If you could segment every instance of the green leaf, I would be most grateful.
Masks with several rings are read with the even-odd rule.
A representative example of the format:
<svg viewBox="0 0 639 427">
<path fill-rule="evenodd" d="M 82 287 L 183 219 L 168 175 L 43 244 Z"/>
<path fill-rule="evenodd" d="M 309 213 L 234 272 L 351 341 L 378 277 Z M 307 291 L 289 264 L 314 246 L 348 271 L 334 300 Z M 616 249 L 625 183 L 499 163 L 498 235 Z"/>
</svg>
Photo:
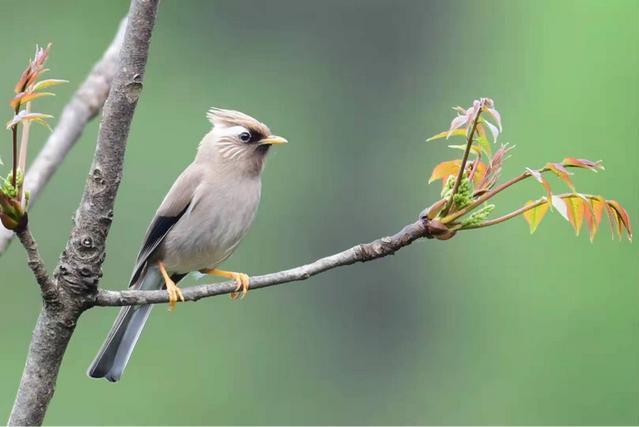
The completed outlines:
<svg viewBox="0 0 639 427">
<path fill-rule="evenodd" d="M 489 158 L 492 156 L 492 150 L 491 145 L 487 138 L 485 136 L 481 135 L 480 135 L 477 139 L 476 141 Z"/>
<path fill-rule="evenodd" d="M 579 197 L 565 197 L 563 199 L 566 204 L 568 216 L 569 221 L 575 231 L 576 235 L 579 236 L 584 217 L 584 200 Z"/>
<path fill-rule="evenodd" d="M 449 131 L 443 131 L 427 139 L 426 142 L 428 142 L 439 139 L 445 138 L 449 135 Z M 466 129 L 457 129 L 450 132 L 450 136 L 466 136 Z"/>
<path fill-rule="evenodd" d="M 67 83 L 70 81 L 58 79 L 47 79 L 38 82 L 33 86 L 32 91 L 36 91 L 42 89 L 52 86 L 59 85 Z"/>
<path fill-rule="evenodd" d="M 524 212 L 523 215 L 524 218 L 529 225 L 530 233 L 533 234 L 542 220 L 549 208 L 549 204 L 550 203 L 546 202 L 539 205 Z M 531 201 L 526 202 L 525 206 L 530 206 L 534 204 L 538 203 L 538 201 Z"/>
<path fill-rule="evenodd" d="M 459 145 L 448 145 L 448 147 L 454 149 L 458 149 L 462 151 L 465 151 L 467 146 L 466 144 L 461 144 Z M 481 151 L 481 147 L 475 144 L 474 143 L 471 147 L 470 151 L 474 153 L 478 153 Z"/>
</svg>

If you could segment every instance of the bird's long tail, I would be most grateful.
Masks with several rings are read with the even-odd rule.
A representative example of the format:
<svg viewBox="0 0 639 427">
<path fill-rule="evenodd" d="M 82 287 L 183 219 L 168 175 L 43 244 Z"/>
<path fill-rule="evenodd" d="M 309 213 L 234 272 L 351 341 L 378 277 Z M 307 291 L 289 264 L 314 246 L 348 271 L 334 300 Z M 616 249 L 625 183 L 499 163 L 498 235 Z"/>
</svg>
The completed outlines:
<svg viewBox="0 0 639 427">
<path fill-rule="evenodd" d="M 127 364 L 153 306 L 149 305 L 122 307 L 106 339 L 87 373 L 91 378 L 104 378 L 114 383 L 119 380 Z M 148 267 L 136 288 L 143 290 L 152 290 L 161 289 L 163 285 L 162 277 L 157 267 Z"/>
</svg>

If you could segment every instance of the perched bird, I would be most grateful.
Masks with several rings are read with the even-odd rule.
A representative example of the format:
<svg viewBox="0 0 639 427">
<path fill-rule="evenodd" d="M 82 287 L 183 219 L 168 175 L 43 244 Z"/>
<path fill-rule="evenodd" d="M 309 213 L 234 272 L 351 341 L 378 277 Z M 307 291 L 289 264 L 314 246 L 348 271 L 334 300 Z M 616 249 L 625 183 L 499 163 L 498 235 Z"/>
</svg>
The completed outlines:
<svg viewBox="0 0 639 427">
<path fill-rule="evenodd" d="M 166 288 L 169 294 L 169 309 L 173 309 L 178 299 L 184 301 L 182 293 L 176 284 L 189 273 L 195 271 L 236 280 L 237 284 L 235 298 L 240 290 L 243 297 L 247 292 L 249 278 L 246 274 L 216 269 L 219 265 L 231 255 L 247 232 L 254 218 L 260 200 L 261 177 L 266 155 L 272 145 L 287 143 L 284 138 L 273 135 L 266 125 L 241 112 L 213 108 L 206 115 L 213 125 L 212 129 L 201 141 L 194 161 L 184 170 L 174 183 L 158 209 L 147 231 L 129 283 L 130 289 L 151 290 Z M 112 382 L 119 381 L 153 305 L 122 307 L 103 345 L 88 371 L 89 377 L 106 379 Z"/>
</svg>

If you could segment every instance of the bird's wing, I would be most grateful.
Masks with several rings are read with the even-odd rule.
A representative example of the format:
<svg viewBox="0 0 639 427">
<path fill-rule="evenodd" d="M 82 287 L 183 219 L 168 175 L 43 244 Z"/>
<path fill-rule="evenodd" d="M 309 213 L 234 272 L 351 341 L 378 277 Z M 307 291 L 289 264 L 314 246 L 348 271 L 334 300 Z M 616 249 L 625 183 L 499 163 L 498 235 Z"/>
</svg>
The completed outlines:
<svg viewBox="0 0 639 427">
<path fill-rule="evenodd" d="M 134 270 L 129 283 L 129 287 L 134 287 L 145 267 L 148 259 L 167 234 L 185 213 L 191 204 L 194 192 L 200 180 L 200 169 L 194 164 L 191 165 L 185 169 L 175 182 L 163 200 L 146 232 L 142 246 L 139 252 Z"/>
</svg>

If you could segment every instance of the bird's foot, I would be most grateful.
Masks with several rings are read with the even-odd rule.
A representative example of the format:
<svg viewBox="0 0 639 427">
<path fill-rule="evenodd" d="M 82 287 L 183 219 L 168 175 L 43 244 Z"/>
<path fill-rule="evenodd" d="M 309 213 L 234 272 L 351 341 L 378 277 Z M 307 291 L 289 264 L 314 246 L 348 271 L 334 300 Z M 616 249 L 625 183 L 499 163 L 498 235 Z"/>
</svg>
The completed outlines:
<svg viewBox="0 0 639 427">
<path fill-rule="evenodd" d="M 203 273 L 223 277 L 234 280 L 237 284 L 236 288 L 230 295 L 233 300 L 238 298 L 242 299 L 247 295 L 248 291 L 250 280 L 249 276 L 244 273 L 227 271 L 221 270 L 214 268 L 215 269 L 204 270 Z"/>
<path fill-rule="evenodd" d="M 169 295 L 169 311 L 173 311 L 175 309 L 178 298 L 182 302 L 186 301 L 185 300 L 181 290 L 170 278 L 169 280 L 165 282 L 166 288 Z"/>
<path fill-rule="evenodd" d="M 170 277 L 167 272 L 162 262 L 158 262 L 159 269 L 164 279 L 167 292 L 169 296 L 169 311 L 173 311 L 175 309 L 178 299 L 183 302 L 185 301 L 184 297 L 181 290 Z"/>
</svg>

